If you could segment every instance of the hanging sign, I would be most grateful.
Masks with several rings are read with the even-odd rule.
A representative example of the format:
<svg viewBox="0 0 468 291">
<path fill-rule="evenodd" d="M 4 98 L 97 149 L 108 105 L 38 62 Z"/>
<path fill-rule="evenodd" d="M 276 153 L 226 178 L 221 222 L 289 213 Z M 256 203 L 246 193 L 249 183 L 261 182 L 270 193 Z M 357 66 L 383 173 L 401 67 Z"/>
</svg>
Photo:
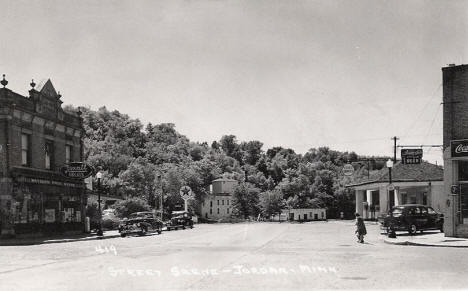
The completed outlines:
<svg viewBox="0 0 468 291">
<path fill-rule="evenodd" d="M 422 160 L 423 154 L 423 150 L 421 149 L 403 149 L 402 148 L 401 153 L 402 164 L 420 164 Z"/>
<path fill-rule="evenodd" d="M 89 177 L 93 175 L 94 171 L 93 167 L 85 163 L 81 162 L 73 162 L 69 164 L 62 167 L 61 170 L 62 174 L 67 177 L 71 178 L 80 179 L 84 179 Z"/>
</svg>

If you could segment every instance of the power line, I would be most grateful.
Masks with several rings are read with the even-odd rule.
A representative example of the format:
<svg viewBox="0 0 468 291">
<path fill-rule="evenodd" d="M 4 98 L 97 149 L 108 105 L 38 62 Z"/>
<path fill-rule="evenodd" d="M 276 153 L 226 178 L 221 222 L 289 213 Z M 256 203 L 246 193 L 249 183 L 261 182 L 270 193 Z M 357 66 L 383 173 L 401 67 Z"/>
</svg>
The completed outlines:
<svg viewBox="0 0 468 291">
<path fill-rule="evenodd" d="M 435 121 L 437 117 L 441 107 L 442 107 L 441 104 L 440 104 L 437 109 L 437 112 L 436 112 L 432 121 L 429 129 L 426 135 L 423 140 L 424 141 L 426 140 L 432 129 Z"/>
<path fill-rule="evenodd" d="M 442 86 L 442 84 L 441 82 L 426 103 L 415 120 L 411 123 L 411 125 L 407 127 L 407 129 L 403 135 L 400 136 L 403 137 L 408 137 L 407 134 L 408 132 L 416 123 L 426 110 L 427 107 L 432 101 L 436 95 L 436 94 Z"/>
</svg>

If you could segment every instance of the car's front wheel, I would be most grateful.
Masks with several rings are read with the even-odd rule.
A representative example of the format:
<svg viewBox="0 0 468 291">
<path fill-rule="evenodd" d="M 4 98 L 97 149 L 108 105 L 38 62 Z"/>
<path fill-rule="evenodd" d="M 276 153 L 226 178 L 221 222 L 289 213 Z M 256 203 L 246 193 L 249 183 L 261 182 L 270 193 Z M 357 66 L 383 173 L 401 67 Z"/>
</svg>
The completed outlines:
<svg viewBox="0 0 468 291">
<path fill-rule="evenodd" d="M 416 234 L 417 230 L 417 228 L 415 224 L 410 224 L 408 227 L 408 231 L 410 235 L 412 235 Z"/>
<path fill-rule="evenodd" d="M 139 234 L 143 236 L 144 235 L 148 232 L 147 231 L 146 227 L 141 227 L 141 229 L 139 233 Z"/>
<path fill-rule="evenodd" d="M 126 237 L 126 234 L 125 233 L 121 233 L 120 235 L 122 238 Z"/>
</svg>

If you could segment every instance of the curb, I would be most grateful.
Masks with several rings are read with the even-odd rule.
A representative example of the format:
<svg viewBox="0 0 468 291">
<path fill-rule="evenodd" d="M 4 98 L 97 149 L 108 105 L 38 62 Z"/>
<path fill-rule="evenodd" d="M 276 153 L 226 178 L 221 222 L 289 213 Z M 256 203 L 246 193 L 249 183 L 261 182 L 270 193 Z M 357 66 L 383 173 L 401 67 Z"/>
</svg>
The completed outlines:
<svg viewBox="0 0 468 291">
<path fill-rule="evenodd" d="M 440 247 L 459 248 L 468 248 L 468 245 L 465 246 L 461 245 L 445 245 L 435 244 L 423 243 L 419 243 L 407 241 L 403 241 L 398 242 L 390 241 L 386 239 L 384 239 L 384 243 L 389 244 L 396 245 L 415 246 L 435 247 Z"/>
<path fill-rule="evenodd" d="M 111 235 L 100 237 L 97 236 L 81 238 L 73 239 L 59 239 L 55 240 L 33 241 L 21 241 L 19 240 L 10 242 L 6 241 L 4 242 L 0 241 L 0 246 L 18 246 L 37 245 L 46 244 L 65 243 L 81 241 L 100 240 L 105 239 L 116 238 L 120 237 L 120 233 L 116 235 Z"/>
</svg>

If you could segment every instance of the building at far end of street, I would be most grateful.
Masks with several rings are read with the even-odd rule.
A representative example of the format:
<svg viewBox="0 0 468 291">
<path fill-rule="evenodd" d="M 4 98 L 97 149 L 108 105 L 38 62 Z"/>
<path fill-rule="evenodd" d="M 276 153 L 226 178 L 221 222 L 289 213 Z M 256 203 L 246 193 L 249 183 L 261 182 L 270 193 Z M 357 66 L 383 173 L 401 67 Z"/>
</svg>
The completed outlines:
<svg viewBox="0 0 468 291">
<path fill-rule="evenodd" d="M 282 216 L 286 217 L 290 221 L 305 221 L 322 220 L 326 220 L 326 209 L 324 208 L 299 208 L 297 209 L 286 209 L 282 211 Z"/>
<path fill-rule="evenodd" d="M 207 195 L 202 203 L 201 208 L 201 214 L 204 219 L 212 219 L 217 220 L 230 218 L 232 213 L 232 196 L 234 192 L 235 187 L 238 185 L 238 181 L 232 179 L 222 178 L 217 179 L 212 181 L 210 194 Z"/>
<path fill-rule="evenodd" d="M 50 80 L 44 82 L 37 86 L 33 81 L 27 98 L 6 88 L 8 82 L 4 79 L 0 82 L 3 86 L 0 90 L 0 227 L 2 236 L 11 236 L 19 234 L 37 234 L 67 231 L 84 231 L 84 216 L 85 188 L 82 180 L 65 177 L 60 171 L 61 167 L 75 161 L 82 161 L 83 156 L 82 147 L 82 136 L 83 132 L 82 119 L 78 114 L 63 112 L 61 96 L 55 89 Z"/>
<path fill-rule="evenodd" d="M 445 184 L 444 193 L 444 198 L 447 209 L 445 216 L 444 232 L 446 236 L 463 237 L 468 238 L 468 65 L 450 65 L 447 67 L 442 68 L 443 82 L 443 132 L 444 180 Z"/>
<path fill-rule="evenodd" d="M 396 163 L 392 169 L 392 183 L 390 186 L 389 169 L 385 167 L 365 181 L 347 186 L 355 188 L 356 210 L 364 219 L 376 219 L 380 216 L 387 213 L 393 206 L 405 204 L 420 204 L 432 207 L 443 214 L 446 210 L 443 192 L 443 167 L 423 161 L 419 164 L 404 164 L 400 162 Z"/>
</svg>

